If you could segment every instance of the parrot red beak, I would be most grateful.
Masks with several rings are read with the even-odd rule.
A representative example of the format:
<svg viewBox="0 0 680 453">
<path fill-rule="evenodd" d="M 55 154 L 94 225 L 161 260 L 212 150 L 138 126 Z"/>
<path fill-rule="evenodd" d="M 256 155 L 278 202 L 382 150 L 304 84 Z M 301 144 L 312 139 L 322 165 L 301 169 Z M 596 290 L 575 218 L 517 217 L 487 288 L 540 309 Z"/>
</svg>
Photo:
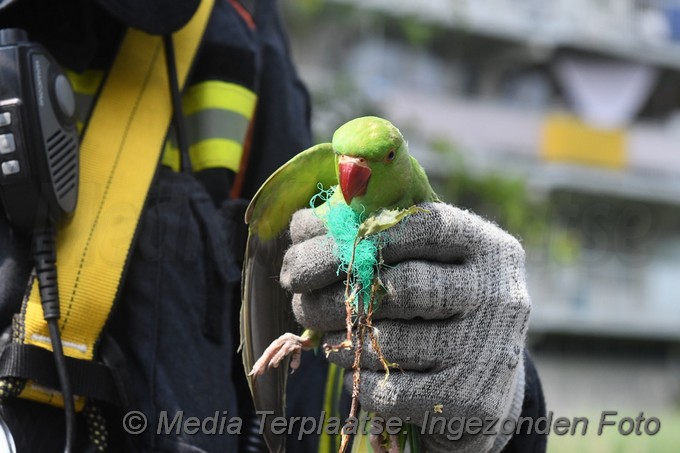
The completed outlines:
<svg viewBox="0 0 680 453">
<path fill-rule="evenodd" d="M 364 158 L 351 157 L 343 155 L 339 159 L 339 181 L 341 190 L 346 203 L 349 205 L 354 197 L 366 194 L 367 185 L 371 175 L 371 170 L 366 163 Z"/>
</svg>

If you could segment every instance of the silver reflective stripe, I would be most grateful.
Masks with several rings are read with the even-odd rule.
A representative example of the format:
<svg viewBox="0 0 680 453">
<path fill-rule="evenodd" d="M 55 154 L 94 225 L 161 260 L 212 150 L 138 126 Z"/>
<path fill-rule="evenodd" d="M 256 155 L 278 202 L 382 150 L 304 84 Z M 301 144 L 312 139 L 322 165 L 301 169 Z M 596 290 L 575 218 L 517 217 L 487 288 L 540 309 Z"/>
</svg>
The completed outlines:
<svg viewBox="0 0 680 453">
<path fill-rule="evenodd" d="M 208 139 L 228 139 L 242 145 L 249 125 L 249 120 L 236 112 L 218 109 L 206 109 L 195 113 L 185 118 L 187 129 L 187 136 L 190 146 Z M 169 138 L 173 146 L 177 147 L 176 137 L 173 128 L 170 133 Z"/>
<path fill-rule="evenodd" d="M 227 168 L 235 172 L 238 171 L 249 124 L 249 120 L 239 113 L 229 110 L 211 108 L 195 112 L 186 117 L 187 135 L 193 171 L 199 171 L 209 168 Z M 177 140 L 174 128 L 170 129 L 163 157 L 163 163 L 177 170 L 179 165 L 179 156 Z"/>
<path fill-rule="evenodd" d="M 187 117 L 187 132 L 189 136 L 190 143 L 196 143 L 203 140 L 217 138 L 230 139 L 242 145 L 249 125 L 249 119 L 235 112 L 226 110 L 216 109 L 207 109 L 195 113 Z"/>
</svg>

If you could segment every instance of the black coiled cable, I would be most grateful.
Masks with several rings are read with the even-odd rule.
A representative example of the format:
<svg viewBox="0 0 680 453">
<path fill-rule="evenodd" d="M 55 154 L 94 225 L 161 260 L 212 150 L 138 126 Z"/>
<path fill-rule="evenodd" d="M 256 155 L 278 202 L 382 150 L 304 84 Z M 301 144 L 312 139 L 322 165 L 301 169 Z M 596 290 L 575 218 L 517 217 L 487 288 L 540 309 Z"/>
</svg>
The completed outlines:
<svg viewBox="0 0 680 453">
<path fill-rule="evenodd" d="M 58 321 L 60 317 L 59 294 L 57 277 L 55 231 L 52 226 L 42 226 L 35 229 L 33 239 L 33 254 L 44 318 L 48 324 L 49 334 L 52 345 L 54 358 L 64 402 L 66 426 L 66 438 L 64 453 L 73 453 L 76 433 L 76 418 L 74 401 L 67 370 Z"/>
</svg>

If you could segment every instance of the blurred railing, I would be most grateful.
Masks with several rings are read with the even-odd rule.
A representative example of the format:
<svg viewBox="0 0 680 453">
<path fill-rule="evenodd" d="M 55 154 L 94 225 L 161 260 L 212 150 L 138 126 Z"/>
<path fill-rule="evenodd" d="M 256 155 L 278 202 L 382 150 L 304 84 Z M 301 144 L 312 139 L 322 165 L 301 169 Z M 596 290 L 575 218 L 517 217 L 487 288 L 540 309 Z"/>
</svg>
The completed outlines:
<svg viewBox="0 0 680 453">
<path fill-rule="evenodd" d="M 474 21 L 505 23 L 508 29 L 521 29 L 546 30 L 570 39 L 576 36 L 601 39 L 607 41 L 643 41 L 649 43 L 669 42 L 680 46 L 680 1 L 676 0 L 553 0 L 549 1 L 533 0 L 485 0 L 471 1 L 455 0 L 450 3 L 456 12 L 469 15 Z"/>
<path fill-rule="evenodd" d="M 589 250 L 583 250 L 578 261 L 571 264 L 559 263 L 549 260 L 540 250 L 528 251 L 527 268 L 529 292 L 533 301 L 532 324 L 531 330 L 536 333 L 562 333 L 666 339 L 680 339 L 680 294 L 675 290 L 680 274 L 676 259 L 668 260 L 658 257 Z"/>
<path fill-rule="evenodd" d="M 350 3 L 362 8 L 380 10 L 386 14 L 402 16 L 414 16 L 452 28 L 463 28 L 487 34 L 511 39 L 548 45 L 571 45 L 634 58 L 654 63 L 680 67 L 680 0 L 441 0 L 432 0 L 421 2 L 409 0 L 333 0 L 339 3 Z"/>
</svg>

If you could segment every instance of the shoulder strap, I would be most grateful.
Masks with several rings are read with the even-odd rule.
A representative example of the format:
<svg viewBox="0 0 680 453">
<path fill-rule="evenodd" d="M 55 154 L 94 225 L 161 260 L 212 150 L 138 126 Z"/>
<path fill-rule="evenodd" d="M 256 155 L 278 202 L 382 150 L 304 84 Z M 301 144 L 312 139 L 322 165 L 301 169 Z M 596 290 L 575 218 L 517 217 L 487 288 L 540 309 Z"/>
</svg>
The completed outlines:
<svg viewBox="0 0 680 453">
<path fill-rule="evenodd" d="M 79 205 L 74 216 L 58 233 L 59 281 L 61 313 L 60 326 L 65 355 L 78 360 L 93 361 L 102 330 L 112 309 L 148 190 L 153 178 L 170 121 L 172 110 L 163 49 L 162 39 L 131 28 L 127 33 L 97 102 L 81 146 Z M 203 0 L 192 20 L 176 34 L 175 45 L 177 73 L 180 87 L 184 85 L 212 9 L 213 0 Z M 51 345 L 35 281 L 22 309 L 20 322 L 24 326 L 17 332 L 19 343 L 51 350 Z M 29 381 L 19 396 L 61 406 L 60 396 Z"/>
</svg>

